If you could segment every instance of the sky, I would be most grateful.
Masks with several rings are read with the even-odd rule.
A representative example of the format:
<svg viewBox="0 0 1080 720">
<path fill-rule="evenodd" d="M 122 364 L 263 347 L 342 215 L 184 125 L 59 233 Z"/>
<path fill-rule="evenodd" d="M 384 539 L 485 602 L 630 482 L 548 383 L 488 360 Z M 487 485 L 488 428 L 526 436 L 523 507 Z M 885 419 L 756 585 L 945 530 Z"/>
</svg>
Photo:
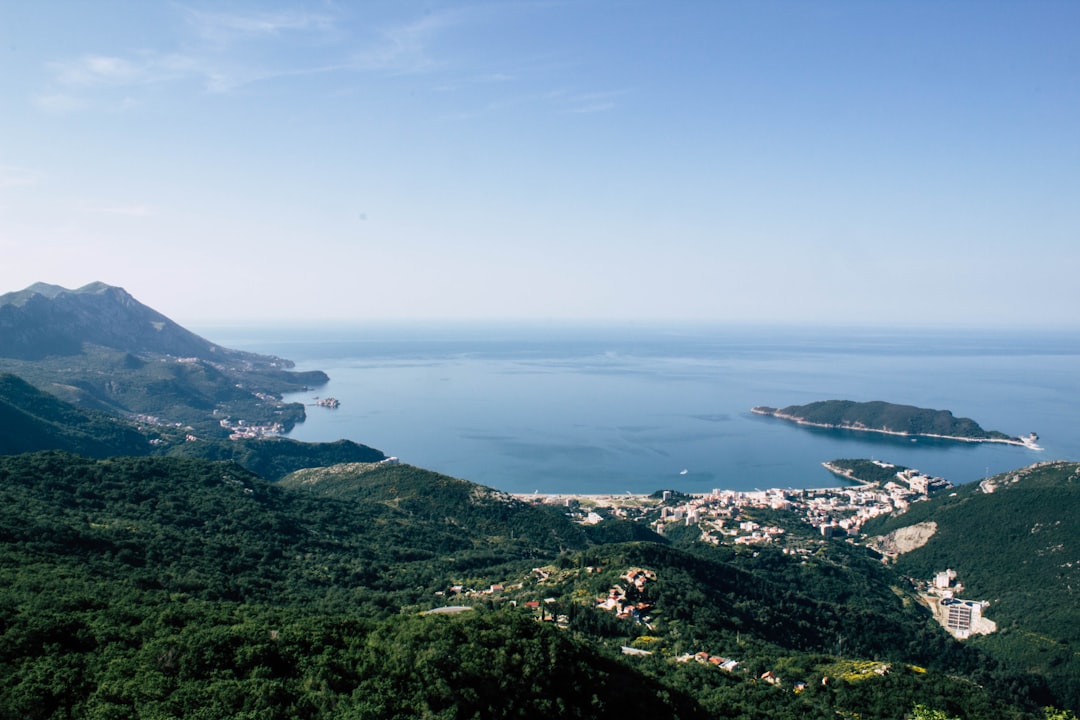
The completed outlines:
<svg viewBox="0 0 1080 720">
<path fill-rule="evenodd" d="M 1080 2 L 755 0 L 654 2 L 592 0 L 469 2 L 224 2 L 0 0 L 0 294 L 41 281 L 74 288 L 99 280 L 122 288 L 180 323 L 487 319 L 510 320 L 705 321 L 810 325 L 1080 328 Z"/>
</svg>

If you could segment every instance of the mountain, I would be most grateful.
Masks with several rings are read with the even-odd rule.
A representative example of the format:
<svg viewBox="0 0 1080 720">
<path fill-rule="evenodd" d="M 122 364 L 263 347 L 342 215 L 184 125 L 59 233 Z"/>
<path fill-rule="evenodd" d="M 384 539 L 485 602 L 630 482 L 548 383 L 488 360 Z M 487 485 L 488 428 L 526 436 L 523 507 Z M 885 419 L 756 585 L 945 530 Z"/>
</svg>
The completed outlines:
<svg viewBox="0 0 1080 720">
<path fill-rule="evenodd" d="M 136 355 L 166 355 L 229 363 L 292 367 L 288 361 L 223 348 L 187 330 L 160 313 L 140 303 L 122 288 L 96 282 L 74 290 L 43 283 L 35 284 L 21 291 L 0 295 L 0 357 L 35 360 L 51 356 L 80 356 L 88 344 Z"/>
<path fill-rule="evenodd" d="M 968 642 L 1036 677 L 1043 677 L 1056 695 L 1074 708 L 1080 707 L 1080 657 L 1076 652 L 1080 636 L 1080 463 L 1049 461 L 958 487 L 926 502 L 912 504 L 908 512 L 869 523 L 863 529 L 869 535 L 894 538 L 909 528 L 924 527 L 923 543 L 895 558 L 896 570 L 926 583 L 937 574 L 952 569 L 963 586 L 961 598 L 989 602 L 983 614 L 998 624 L 996 633 L 975 637 Z"/>
<path fill-rule="evenodd" d="M 185 329 L 162 314 L 138 302 L 123 289 L 97 282 L 75 290 L 39 283 L 23 290 L 0 296 L 0 372 L 11 372 L 67 402 L 128 417 L 140 416 L 147 425 L 178 430 L 189 427 L 206 436 L 225 437 L 243 425 L 246 432 L 261 433 L 289 429 L 306 417 L 303 404 L 282 402 L 282 393 L 299 391 L 328 382 L 328 377 L 320 371 L 295 372 L 290 360 L 224 348 Z"/>
</svg>

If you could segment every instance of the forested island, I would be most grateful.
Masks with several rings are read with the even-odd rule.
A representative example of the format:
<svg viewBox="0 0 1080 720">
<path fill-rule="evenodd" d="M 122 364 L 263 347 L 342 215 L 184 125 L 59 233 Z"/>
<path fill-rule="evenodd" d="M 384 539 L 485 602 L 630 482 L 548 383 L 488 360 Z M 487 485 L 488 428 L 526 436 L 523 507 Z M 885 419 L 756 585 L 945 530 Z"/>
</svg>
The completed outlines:
<svg viewBox="0 0 1080 720">
<path fill-rule="evenodd" d="M 794 422 L 806 426 L 916 437 L 925 437 L 970 442 L 992 442 L 1017 445 L 1038 449 L 1036 433 L 1023 437 L 1010 436 L 996 430 L 985 430 L 971 418 L 956 418 L 951 411 L 930 409 L 881 401 L 859 402 L 847 400 L 828 400 L 802 405 L 793 405 L 782 408 L 759 406 L 752 408 L 751 412 Z"/>
</svg>

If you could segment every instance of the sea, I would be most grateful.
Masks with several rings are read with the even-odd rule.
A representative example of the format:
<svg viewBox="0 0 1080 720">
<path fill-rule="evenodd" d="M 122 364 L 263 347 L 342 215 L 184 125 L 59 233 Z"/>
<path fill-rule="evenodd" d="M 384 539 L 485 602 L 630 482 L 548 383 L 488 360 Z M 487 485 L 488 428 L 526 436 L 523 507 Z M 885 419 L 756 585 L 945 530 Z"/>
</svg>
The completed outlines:
<svg viewBox="0 0 1080 720">
<path fill-rule="evenodd" d="M 404 462 L 513 493 L 572 494 L 643 494 L 665 489 L 704 494 L 715 489 L 818 488 L 844 485 L 821 464 L 837 458 L 868 458 L 906 466 L 960 484 L 1046 460 L 1080 460 L 1080 332 L 756 327 L 695 324 L 425 323 L 288 326 L 217 326 L 198 328 L 199 334 L 221 345 L 291 359 L 299 370 L 324 370 L 330 384 L 285 397 L 308 405 L 307 419 L 288 435 L 302 441 L 352 440 L 380 450 Z M 1036 432 L 1042 449 L 809 428 L 749 412 L 754 405 L 785 406 L 829 399 L 875 400 L 947 410 L 1013 436 Z M 316 398 L 337 397 L 338 409 L 314 406 Z"/>
</svg>

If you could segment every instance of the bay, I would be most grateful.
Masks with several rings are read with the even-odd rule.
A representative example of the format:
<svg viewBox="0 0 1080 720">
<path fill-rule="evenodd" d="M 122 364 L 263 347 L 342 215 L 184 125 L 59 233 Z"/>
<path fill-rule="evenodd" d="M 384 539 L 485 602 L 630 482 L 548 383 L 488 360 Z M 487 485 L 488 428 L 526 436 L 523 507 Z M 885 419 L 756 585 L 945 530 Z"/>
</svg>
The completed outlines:
<svg viewBox="0 0 1080 720">
<path fill-rule="evenodd" d="M 375 447 L 405 462 L 510 492 L 571 493 L 649 493 L 663 488 L 705 493 L 715 488 L 742 490 L 771 487 L 825 487 L 840 484 L 820 463 L 837 458 L 873 458 L 910 466 L 959 484 L 1048 459 L 1080 460 L 1080 409 L 1080 335 L 1074 332 L 839 329 L 686 325 L 374 323 L 351 326 L 209 327 L 199 332 L 222 345 L 293 359 L 299 369 L 324 369 L 332 379 L 327 386 L 286 399 L 312 404 L 316 396 L 339 398 L 340 409 L 308 407 L 308 418 L 289 435 L 305 442 L 345 438 Z M 807 428 L 749 413 L 752 405 L 784 406 L 828 399 L 879 400 L 946 410 L 1014 436 L 1038 431 L 1043 451 L 996 444 L 976 444 Z"/>
</svg>

